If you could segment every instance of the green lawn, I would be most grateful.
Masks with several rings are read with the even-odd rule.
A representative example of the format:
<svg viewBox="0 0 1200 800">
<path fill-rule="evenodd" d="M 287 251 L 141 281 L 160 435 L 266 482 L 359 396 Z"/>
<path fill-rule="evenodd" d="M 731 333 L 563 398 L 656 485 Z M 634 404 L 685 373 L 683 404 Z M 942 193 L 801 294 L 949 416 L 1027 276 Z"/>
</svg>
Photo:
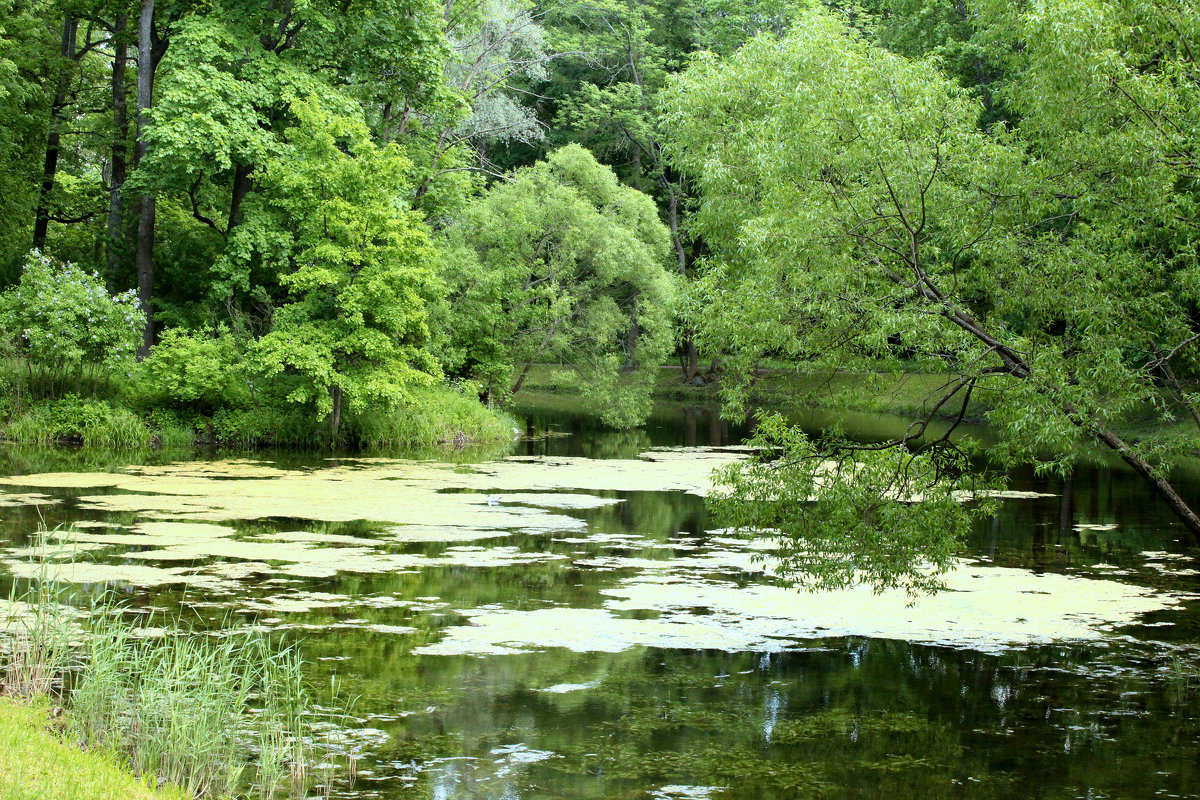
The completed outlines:
<svg viewBox="0 0 1200 800">
<path fill-rule="evenodd" d="M 90 753 L 62 741 L 46 729 L 48 719 L 45 706 L 19 706 L 6 699 L 0 699 L 0 800 L 185 800 L 186 794 L 173 788 L 154 790 L 142 783 L 113 757 L 98 753 Z"/>
</svg>

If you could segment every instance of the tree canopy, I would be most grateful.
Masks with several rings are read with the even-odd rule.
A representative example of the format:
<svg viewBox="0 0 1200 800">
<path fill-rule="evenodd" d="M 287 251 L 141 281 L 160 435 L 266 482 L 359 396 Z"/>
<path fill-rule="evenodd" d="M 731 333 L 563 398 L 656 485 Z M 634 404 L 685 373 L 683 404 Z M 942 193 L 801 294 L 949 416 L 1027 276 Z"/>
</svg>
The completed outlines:
<svg viewBox="0 0 1200 800">
<path fill-rule="evenodd" d="M 1133 70 L 1137 57 L 1126 49 L 1115 63 L 1110 38 L 1124 23 L 1102 24 L 1106 2 L 1077 8 L 1068 31 L 1029 14 L 1012 21 L 1012 39 L 989 30 L 1008 65 L 1001 95 L 1020 121 L 984 128 L 980 101 L 942 72 L 938 60 L 911 59 L 885 51 L 827 12 L 810 11 L 786 38 L 758 38 L 728 59 L 702 57 L 673 87 L 669 116 L 674 158 L 697 182 L 701 201 L 693 224 L 714 252 L 693 295 L 692 318 L 707 346 L 721 349 L 745 384 L 763 358 L 782 358 L 802 369 L 898 367 L 900 357 L 949 374 L 944 394 L 930 398 L 929 412 L 958 409 L 960 421 L 973 394 L 986 393 L 994 408 L 988 416 L 1001 441 L 986 451 L 998 464 L 1033 463 L 1040 469 L 1067 470 L 1080 442 L 1099 441 L 1148 478 L 1186 524 L 1200 531 L 1200 522 L 1167 480 L 1174 453 L 1165 441 L 1125 442 L 1111 427 L 1131 409 L 1153 409 L 1167 428 L 1193 399 L 1169 370 L 1195 376 L 1196 271 L 1190 126 L 1194 81 L 1178 63 Z M 861 554 L 908 525 L 923 531 L 935 555 L 952 525 L 915 500 L 966 489 L 970 451 L 960 440 L 927 437 L 925 420 L 897 440 L 865 447 L 836 436 L 813 443 L 794 431 L 771 427 L 763 441 L 790 454 L 767 469 L 731 475 L 740 489 L 753 477 L 755 500 L 806 488 L 822 498 L 870 467 L 862 453 L 892 451 L 893 476 L 868 498 L 857 498 L 852 524 L 833 526 L 810 518 L 823 502 L 781 516 L 770 504 L 738 506 L 738 520 L 751 529 L 779 526 L 807 546 L 827 545 L 837 549 L 827 575 L 839 581 L 856 569 L 880 586 L 899 573 L 919 583 L 923 568 L 876 570 Z M 1023 65 L 1042 58 L 1094 77 L 1085 80 Z M 1079 56 L 1060 57 L 1068 44 Z"/>
<path fill-rule="evenodd" d="M 547 161 L 518 172 L 512 181 L 495 186 L 445 231 L 448 288 L 447 311 L 452 317 L 445 361 L 450 372 L 482 382 L 485 395 L 519 392 L 531 364 L 542 361 L 566 363 L 578 373 L 580 391 L 593 402 L 603 418 L 620 427 L 642 421 L 649 412 L 650 390 L 657 369 L 672 347 L 671 308 L 674 285 L 665 267 L 669 237 L 649 197 L 619 184 L 612 172 L 575 144 L 553 152 Z"/>
</svg>

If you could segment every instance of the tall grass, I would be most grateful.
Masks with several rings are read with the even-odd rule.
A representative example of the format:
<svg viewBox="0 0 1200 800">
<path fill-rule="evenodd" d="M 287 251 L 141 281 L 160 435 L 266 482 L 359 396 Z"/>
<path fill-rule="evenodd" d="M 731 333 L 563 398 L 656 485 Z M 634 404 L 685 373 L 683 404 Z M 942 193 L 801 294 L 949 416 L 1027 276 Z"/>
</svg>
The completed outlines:
<svg viewBox="0 0 1200 800">
<path fill-rule="evenodd" d="M 20 593 L 15 582 L 10 589 L 7 603 L 0 616 L 0 694 L 24 701 L 43 696 L 60 698 L 63 691 L 63 680 L 75 664 L 76 649 L 72 647 L 74 616 L 62 602 L 62 589 L 55 581 L 48 579 L 46 561 L 39 561 L 39 578 Z"/>
<path fill-rule="evenodd" d="M 94 624 L 88 661 L 70 699 L 70 731 L 90 744 L 126 754 L 137 773 L 157 775 L 197 796 L 220 797 L 246 789 L 270 797 L 284 785 L 303 786 L 314 759 L 303 721 L 311 702 L 302 677 L 301 660 L 292 648 L 275 648 L 262 636 L 227 634 L 219 638 L 200 637 L 182 630 L 170 630 L 161 638 L 144 636 L 145 631 L 116 618 Z M 258 754 L 256 765 L 249 760 L 250 753 Z"/>
<path fill-rule="evenodd" d="M 136 414 L 125 408 L 114 407 L 103 401 L 70 395 L 62 399 L 45 402 L 31 407 L 24 413 L 15 417 L 4 430 L 5 437 L 20 443 L 41 443 L 70 442 L 113 449 L 127 449 L 146 448 L 150 443 L 151 434 L 148 427 Z"/>
<path fill-rule="evenodd" d="M 369 411 L 360 413 L 347 420 L 346 432 L 349 442 L 363 448 L 404 448 L 451 444 L 456 446 L 511 441 L 515 424 L 507 415 L 485 408 L 475 396 L 451 387 L 438 387 L 413 391 L 410 401 L 387 412 Z"/>
<path fill-rule="evenodd" d="M 67 730 L 73 740 L 123 756 L 138 774 L 158 777 L 184 789 L 190 796 L 216 798 L 250 796 L 271 797 L 288 788 L 301 795 L 310 783 L 320 755 L 311 732 L 315 705 L 304 680 L 302 659 L 295 648 L 274 643 L 262 635 L 224 629 L 213 632 L 192 632 L 176 622 L 159 629 L 127 621 L 122 609 L 107 599 L 95 604 L 80 624 L 71 609 L 62 603 L 63 588 L 43 568 L 23 591 L 11 590 L 6 621 L 0 616 L 0 675 L 4 693 L 30 700 L 49 694 L 67 706 Z"/>
</svg>

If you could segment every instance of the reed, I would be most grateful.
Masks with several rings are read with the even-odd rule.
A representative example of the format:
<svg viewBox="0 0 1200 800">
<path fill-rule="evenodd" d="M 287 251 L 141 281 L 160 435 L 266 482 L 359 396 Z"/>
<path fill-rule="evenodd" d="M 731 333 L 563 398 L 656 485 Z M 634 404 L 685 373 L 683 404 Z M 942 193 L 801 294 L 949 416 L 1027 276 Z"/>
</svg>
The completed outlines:
<svg viewBox="0 0 1200 800">
<path fill-rule="evenodd" d="M 304 785 L 315 758 L 304 724 L 312 704 L 303 679 L 301 659 L 293 648 L 274 646 L 262 636 L 224 632 L 214 638 L 171 627 L 161 637 L 149 636 L 145 630 L 106 613 L 93 618 L 89 657 L 70 699 L 69 730 L 81 740 L 126 754 L 138 774 L 156 774 L 196 796 L 220 797 L 246 791 L 272 797 L 284 785 Z"/>
<path fill-rule="evenodd" d="M 70 739 L 123 758 L 137 774 L 165 780 L 196 798 L 273 797 L 286 790 L 302 796 L 314 778 L 318 762 L 329 763 L 313 735 L 316 708 L 304 678 L 303 661 L 297 649 L 254 632 L 239 632 L 227 627 L 214 631 L 192 631 L 177 620 L 152 628 L 153 619 L 131 623 L 121 607 L 105 595 L 85 613 L 72 610 L 68 589 L 54 579 L 52 557 L 42 557 L 35 578 L 10 591 L 7 608 L 0 620 L 0 675 L 4 693 L 31 703 L 46 695 L 67 707 L 66 730 Z"/>
<path fill-rule="evenodd" d="M 72 645 L 74 616 L 63 602 L 64 589 L 47 575 L 47 561 L 39 560 L 37 578 L 19 592 L 15 581 L 10 588 L 7 603 L 0 614 L 0 694 L 25 702 L 45 696 L 61 700 L 64 678 L 76 664 L 76 650 Z"/>
<path fill-rule="evenodd" d="M 472 395 L 454 387 L 435 387 L 413 391 L 407 403 L 386 411 L 364 411 L 347 420 L 347 442 L 365 449 L 408 448 L 450 444 L 458 446 L 512 441 L 515 422 L 505 415 L 485 407 Z"/>
<path fill-rule="evenodd" d="M 4 430 L 5 437 L 20 443 L 46 443 L 71 442 L 117 450 L 144 448 L 150 444 L 150 429 L 137 415 L 127 409 L 114 407 L 102 401 L 70 395 L 62 399 L 41 403 L 31 407 L 24 413 L 13 418 Z"/>
</svg>

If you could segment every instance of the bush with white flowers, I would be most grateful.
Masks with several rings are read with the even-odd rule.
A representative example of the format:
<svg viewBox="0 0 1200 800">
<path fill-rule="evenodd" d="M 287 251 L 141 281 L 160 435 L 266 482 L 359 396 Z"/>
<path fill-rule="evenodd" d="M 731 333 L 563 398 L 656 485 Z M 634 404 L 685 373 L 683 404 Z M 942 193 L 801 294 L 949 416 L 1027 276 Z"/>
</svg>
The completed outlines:
<svg viewBox="0 0 1200 800">
<path fill-rule="evenodd" d="M 0 327 L 27 363 L 60 374 L 109 371 L 132 358 L 141 340 L 144 320 L 135 291 L 109 294 L 100 275 L 33 251 L 29 255 L 18 283 L 0 296 Z"/>
</svg>

